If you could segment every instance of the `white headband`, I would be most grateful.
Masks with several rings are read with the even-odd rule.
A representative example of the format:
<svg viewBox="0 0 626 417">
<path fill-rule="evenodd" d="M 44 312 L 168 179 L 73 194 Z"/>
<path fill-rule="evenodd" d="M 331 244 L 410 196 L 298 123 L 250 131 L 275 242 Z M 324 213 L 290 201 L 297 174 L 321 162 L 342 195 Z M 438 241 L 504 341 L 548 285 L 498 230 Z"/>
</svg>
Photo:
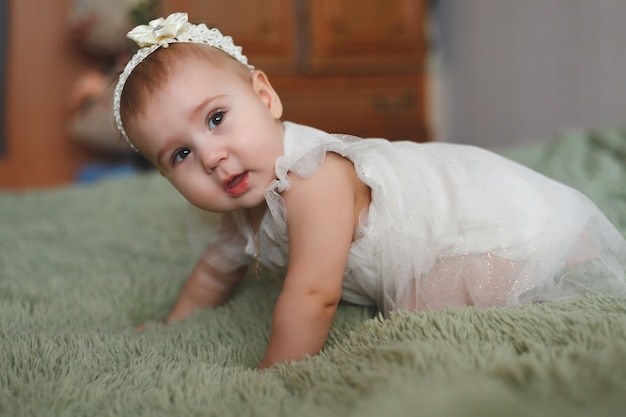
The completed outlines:
<svg viewBox="0 0 626 417">
<path fill-rule="evenodd" d="M 173 43 L 201 43 L 217 48 L 225 52 L 250 69 L 254 70 L 253 66 L 249 65 L 246 56 L 242 54 L 242 47 L 234 45 L 231 36 L 223 36 L 219 30 L 215 28 L 210 29 L 204 24 L 195 25 L 188 22 L 188 13 L 172 13 L 166 19 L 160 18 L 150 21 L 148 25 L 140 25 L 128 32 L 127 37 L 135 41 L 140 47 L 127 64 L 124 70 L 120 75 L 114 91 L 114 100 L 113 104 L 114 116 L 117 127 L 125 141 L 136 151 L 136 147 L 132 144 L 123 127 L 120 112 L 120 101 L 123 88 L 132 71 L 148 56 L 161 47 L 166 48 Z"/>
</svg>

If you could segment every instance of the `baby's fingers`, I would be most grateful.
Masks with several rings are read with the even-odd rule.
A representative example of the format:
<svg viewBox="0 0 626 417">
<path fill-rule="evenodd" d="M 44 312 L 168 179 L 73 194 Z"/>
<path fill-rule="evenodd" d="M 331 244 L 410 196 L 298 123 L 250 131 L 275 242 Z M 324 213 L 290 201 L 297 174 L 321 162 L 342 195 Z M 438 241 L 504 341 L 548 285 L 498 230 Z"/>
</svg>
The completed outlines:
<svg viewBox="0 0 626 417">
<path fill-rule="evenodd" d="M 165 324 L 160 322 L 159 323 L 155 323 L 153 322 L 151 323 L 145 323 L 134 327 L 135 331 L 139 332 L 143 332 L 144 331 L 149 327 L 159 326 L 163 326 Z"/>
</svg>

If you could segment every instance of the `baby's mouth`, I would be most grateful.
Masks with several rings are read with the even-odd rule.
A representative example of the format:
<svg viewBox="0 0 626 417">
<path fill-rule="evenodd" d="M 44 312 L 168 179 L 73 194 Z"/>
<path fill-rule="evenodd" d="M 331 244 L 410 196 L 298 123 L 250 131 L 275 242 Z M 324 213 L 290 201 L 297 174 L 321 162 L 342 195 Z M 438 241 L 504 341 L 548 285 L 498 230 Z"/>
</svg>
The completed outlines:
<svg viewBox="0 0 626 417">
<path fill-rule="evenodd" d="M 227 193 L 232 196 L 236 196 L 240 195 L 247 190 L 248 184 L 248 173 L 247 171 L 243 173 L 232 177 L 228 179 L 224 183 L 224 188 Z"/>
</svg>

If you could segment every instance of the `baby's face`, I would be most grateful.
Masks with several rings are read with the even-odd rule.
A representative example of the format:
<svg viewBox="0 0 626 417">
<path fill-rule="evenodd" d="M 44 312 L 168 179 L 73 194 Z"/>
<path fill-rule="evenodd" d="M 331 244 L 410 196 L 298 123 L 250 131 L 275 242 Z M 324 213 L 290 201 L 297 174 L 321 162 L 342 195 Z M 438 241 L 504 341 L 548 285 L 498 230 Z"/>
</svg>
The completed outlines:
<svg viewBox="0 0 626 417">
<path fill-rule="evenodd" d="M 276 159 L 283 154 L 283 126 L 279 119 L 282 114 L 282 107 L 278 97 L 262 72 L 254 70 L 251 81 L 199 59 L 192 59 L 179 64 L 171 72 L 167 81 L 148 101 L 142 113 L 129 123 L 128 131 L 135 145 L 146 158 L 154 164 L 188 201 L 202 209 L 215 212 L 224 212 L 242 208 L 256 207 L 264 202 L 264 191 L 275 178 L 274 168 Z"/>
</svg>

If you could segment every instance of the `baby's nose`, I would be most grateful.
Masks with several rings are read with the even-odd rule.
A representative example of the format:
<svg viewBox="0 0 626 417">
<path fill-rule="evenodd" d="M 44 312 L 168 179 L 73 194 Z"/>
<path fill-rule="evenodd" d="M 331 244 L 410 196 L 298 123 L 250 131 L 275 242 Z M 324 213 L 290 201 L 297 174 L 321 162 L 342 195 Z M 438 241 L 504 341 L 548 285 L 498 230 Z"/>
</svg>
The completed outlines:
<svg viewBox="0 0 626 417">
<path fill-rule="evenodd" d="M 202 163 L 207 173 L 212 174 L 222 161 L 228 158 L 228 153 L 226 149 L 222 147 L 212 147 L 204 151 L 201 157 L 202 159 Z"/>
</svg>

